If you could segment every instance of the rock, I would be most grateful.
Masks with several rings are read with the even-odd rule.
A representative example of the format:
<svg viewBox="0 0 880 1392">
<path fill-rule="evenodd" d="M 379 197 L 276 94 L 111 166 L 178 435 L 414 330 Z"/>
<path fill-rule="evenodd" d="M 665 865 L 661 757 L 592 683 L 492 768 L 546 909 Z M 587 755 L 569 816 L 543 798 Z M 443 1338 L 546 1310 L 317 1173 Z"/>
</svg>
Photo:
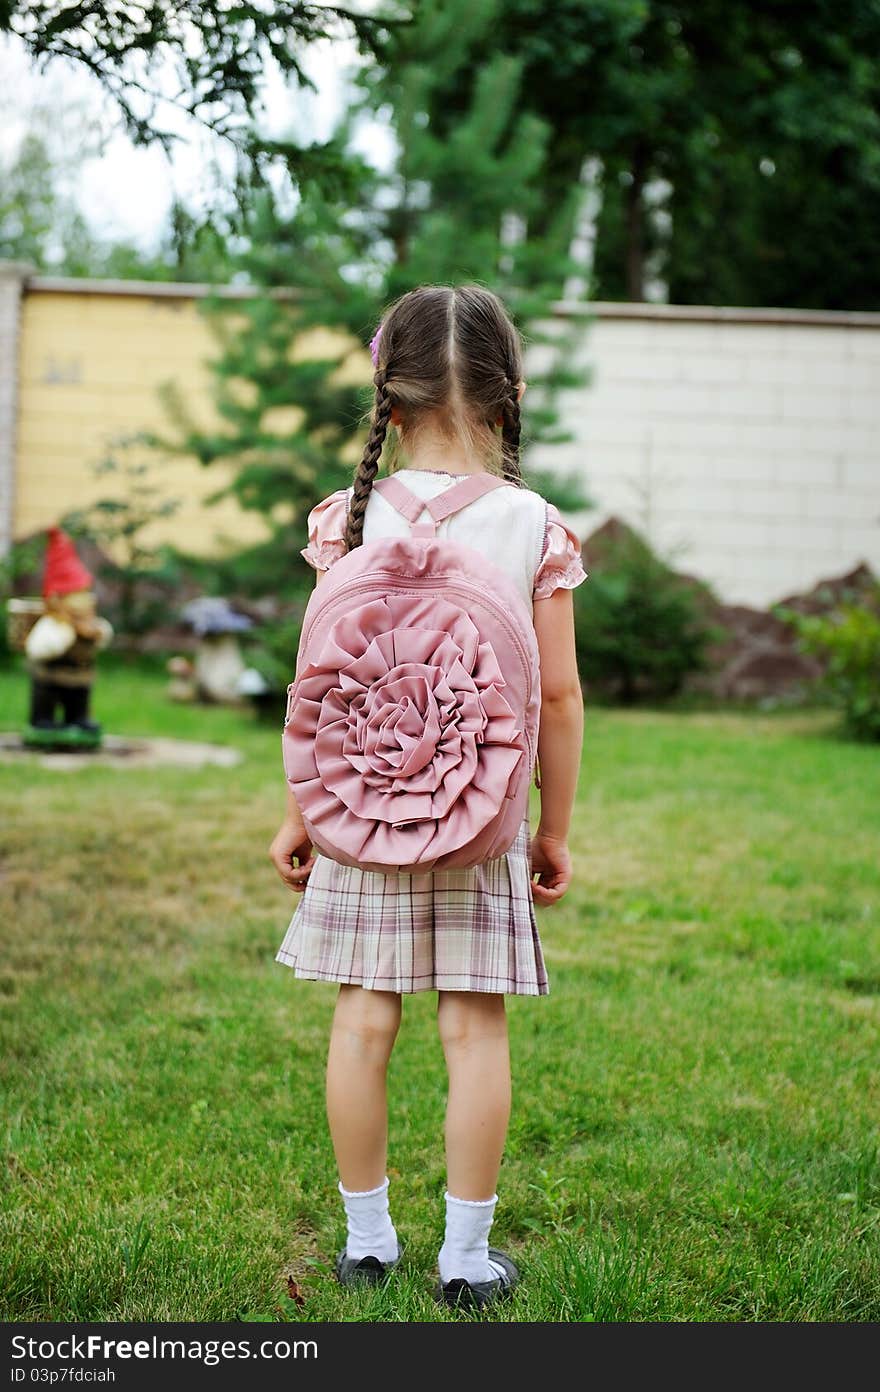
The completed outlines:
<svg viewBox="0 0 880 1392">
<path fill-rule="evenodd" d="M 707 694 L 725 700 L 765 701 L 801 699 L 824 670 L 823 661 L 798 651 L 798 637 L 793 627 L 772 611 L 721 602 L 704 580 L 683 572 L 674 572 L 682 582 L 693 588 L 696 607 L 706 622 L 724 633 L 706 648 L 707 671 L 692 673 L 686 678 L 682 691 Z M 867 564 L 862 563 L 844 574 L 820 580 L 806 594 L 793 593 L 776 603 L 803 614 L 820 614 L 832 611 L 844 598 L 859 602 L 871 595 L 876 604 L 878 578 Z M 620 518 L 611 517 L 585 539 L 582 545 L 583 564 L 588 571 L 600 571 L 604 557 L 628 534 L 639 536 Z"/>
<path fill-rule="evenodd" d="M 782 605 L 804 614 L 818 614 L 827 612 L 842 601 L 862 602 L 872 593 L 877 604 L 876 588 L 878 578 L 866 563 L 861 563 L 852 570 L 841 576 L 821 580 L 809 591 L 802 595 L 793 594 L 777 602 Z"/>
</svg>

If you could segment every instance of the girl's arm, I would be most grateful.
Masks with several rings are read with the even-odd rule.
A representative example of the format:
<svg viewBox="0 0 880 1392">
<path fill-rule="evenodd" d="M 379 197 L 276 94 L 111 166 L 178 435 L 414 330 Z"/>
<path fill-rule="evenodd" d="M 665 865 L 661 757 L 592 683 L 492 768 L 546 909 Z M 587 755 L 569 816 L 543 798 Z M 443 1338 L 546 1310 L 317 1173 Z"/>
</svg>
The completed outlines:
<svg viewBox="0 0 880 1392">
<path fill-rule="evenodd" d="M 281 878 L 288 887 L 298 892 L 303 891 L 315 862 L 311 844 L 293 793 L 288 784 L 287 789 L 287 809 L 283 820 L 269 848 L 269 857 Z"/>
<path fill-rule="evenodd" d="M 572 590 L 559 588 L 551 596 L 534 602 L 534 620 L 541 665 L 541 707 L 538 747 L 541 787 L 540 793 L 541 811 L 539 826 L 532 843 L 533 896 L 537 904 L 550 905 L 561 899 L 571 883 L 572 869 L 567 840 L 577 787 L 582 749 L 584 721 L 583 700 L 576 657 Z"/>
</svg>

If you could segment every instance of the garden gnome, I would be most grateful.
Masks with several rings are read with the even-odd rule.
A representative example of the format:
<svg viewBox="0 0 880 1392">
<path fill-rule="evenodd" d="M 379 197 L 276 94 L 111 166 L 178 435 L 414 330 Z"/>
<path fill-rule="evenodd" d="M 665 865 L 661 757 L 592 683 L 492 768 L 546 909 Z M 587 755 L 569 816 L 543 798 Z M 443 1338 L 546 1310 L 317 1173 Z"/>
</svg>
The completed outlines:
<svg viewBox="0 0 880 1392">
<path fill-rule="evenodd" d="M 25 650 L 31 681 L 30 723 L 25 734 L 26 745 L 63 745 L 67 747 L 95 747 L 101 743 L 101 726 L 89 718 L 90 691 L 95 677 L 95 653 L 109 643 L 114 633 L 108 621 L 96 614 L 93 577 L 79 559 L 71 539 L 58 527 L 51 527 L 49 533 L 42 590 L 44 610 L 26 637 Z M 56 710 L 60 705 L 63 718 L 56 720 Z"/>
</svg>

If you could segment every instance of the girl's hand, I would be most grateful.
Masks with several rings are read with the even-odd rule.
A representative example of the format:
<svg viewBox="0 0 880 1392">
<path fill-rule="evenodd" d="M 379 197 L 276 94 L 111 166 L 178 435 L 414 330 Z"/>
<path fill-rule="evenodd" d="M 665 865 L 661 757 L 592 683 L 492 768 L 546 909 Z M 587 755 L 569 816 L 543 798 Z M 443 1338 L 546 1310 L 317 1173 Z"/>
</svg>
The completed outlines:
<svg viewBox="0 0 880 1392">
<path fill-rule="evenodd" d="M 300 820 L 285 818 L 270 846 L 268 854 L 279 875 L 286 885 L 296 892 L 303 892 L 315 862 L 311 844 L 304 826 Z"/>
<path fill-rule="evenodd" d="M 566 840 L 548 836 L 539 830 L 531 843 L 531 867 L 533 899 L 536 905 L 550 906 L 561 899 L 569 887 L 572 879 L 572 860 Z"/>
</svg>

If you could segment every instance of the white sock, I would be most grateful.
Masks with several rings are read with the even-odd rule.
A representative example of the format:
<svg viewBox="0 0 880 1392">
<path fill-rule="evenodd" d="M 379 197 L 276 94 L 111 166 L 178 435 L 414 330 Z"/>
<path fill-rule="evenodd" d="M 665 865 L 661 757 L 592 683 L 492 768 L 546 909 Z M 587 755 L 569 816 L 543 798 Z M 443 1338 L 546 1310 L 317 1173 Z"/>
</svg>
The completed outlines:
<svg viewBox="0 0 880 1392">
<path fill-rule="evenodd" d="M 369 1191 L 347 1192 L 340 1181 L 338 1187 L 343 1199 L 348 1225 L 346 1252 L 348 1256 L 356 1260 L 366 1256 L 374 1256 L 384 1262 L 394 1261 L 400 1252 L 396 1231 L 390 1220 L 388 1197 L 389 1180 L 387 1176 L 381 1186 Z"/>
<path fill-rule="evenodd" d="M 446 1225 L 444 1242 L 439 1252 L 438 1261 L 441 1282 L 445 1284 L 454 1279 L 463 1279 L 471 1283 L 490 1281 L 504 1274 L 502 1269 L 490 1261 L 488 1254 L 488 1239 L 497 1202 L 497 1194 L 487 1201 L 472 1201 L 455 1198 L 447 1192 L 445 1196 L 446 1204 Z"/>
</svg>

